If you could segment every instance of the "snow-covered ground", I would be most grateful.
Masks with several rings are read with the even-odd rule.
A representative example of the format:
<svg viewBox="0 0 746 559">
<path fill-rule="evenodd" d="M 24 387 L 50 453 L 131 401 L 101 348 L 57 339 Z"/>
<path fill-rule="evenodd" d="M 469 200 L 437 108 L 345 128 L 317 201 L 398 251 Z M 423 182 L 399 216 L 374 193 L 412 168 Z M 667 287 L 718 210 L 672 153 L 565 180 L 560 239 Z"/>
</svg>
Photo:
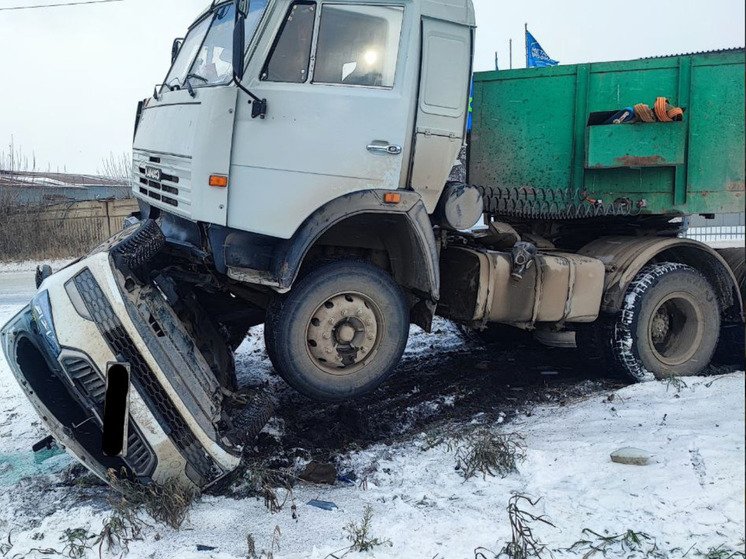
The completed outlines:
<svg viewBox="0 0 746 559">
<path fill-rule="evenodd" d="M 650 536 L 664 554 L 650 557 L 691 558 L 721 546 L 744 552 L 744 460 L 745 374 L 737 373 L 719 377 L 687 379 L 685 385 L 650 383 L 576 398 L 559 404 L 537 405 L 510 421 L 495 420 L 485 426 L 493 434 L 520 434 L 526 455 L 517 472 L 502 478 L 478 476 L 465 482 L 456 468 L 456 456 L 448 444 L 433 446 L 426 432 L 390 444 L 370 447 L 338 457 L 337 464 L 343 473 L 354 472 L 358 483 L 321 486 L 297 483 L 283 511 L 272 515 L 261 500 L 207 496 L 197 500 L 180 532 L 140 515 L 149 524 L 131 545 L 128 557 L 162 559 L 242 559 L 247 557 L 247 535 L 255 539 L 257 552 L 273 550 L 275 559 L 323 559 L 349 545 L 344 527 L 353 521 L 359 523 L 367 506 L 373 508 L 372 537 L 388 542 L 367 553 L 346 555 L 382 559 L 472 559 L 480 546 L 497 553 L 511 538 L 507 505 L 514 491 L 540 500 L 535 507 L 521 506 L 536 515 L 544 515 L 553 525 L 534 523 L 534 535 L 559 557 L 582 557 L 582 551 L 563 551 L 579 540 L 595 538 L 583 529 L 614 536 L 630 530 Z M 4 358 L 0 355 L 0 557 L 42 557 L 41 550 L 54 548 L 69 555 L 60 539 L 67 529 L 98 534 L 110 510 L 105 489 L 71 485 L 63 480 L 72 460 L 60 454 L 38 464 L 29 447 L 45 435 L 30 406 L 11 376 Z M 0 274 L 0 324 L 5 323 L 33 293 L 33 273 L 27 282 L 8 272 Z M 436 351 L 450 351 L 464 343 L 452 327 L 439 323 L 438 334 L 430 336 L 415 332 L 409 347 L 410 359 L 434 346 Z M 240 351 L 239 367 L 265 372 L 270 369 L 256 332 Z M 648 466 L 628 466 L 612 463 L 609 455 L 620 447 L 639 447 L 653 455 Z M 339 509 L 329 512 L 305 504 L 312 499 L 334 502 Z M 268 430 L 282 442 L 285 425 L 274 421 Z M 101 557 L 119 557 L 119 553 L 104 548 Z M 612 547 L 606 557 L 628 557 Z M 86 557 L 98 557 L 98 547 L 88 551 Z M 279 547 L 271 547 L 277 526 Z M 439 406 L 454 405 L 446 397 Z M 216 549 L 199 552 L 198 545 Z M 278 489 L 281 502 L 287 492 Z M 473 424 L 485 425 L 477 416 Z"/>
</svg>

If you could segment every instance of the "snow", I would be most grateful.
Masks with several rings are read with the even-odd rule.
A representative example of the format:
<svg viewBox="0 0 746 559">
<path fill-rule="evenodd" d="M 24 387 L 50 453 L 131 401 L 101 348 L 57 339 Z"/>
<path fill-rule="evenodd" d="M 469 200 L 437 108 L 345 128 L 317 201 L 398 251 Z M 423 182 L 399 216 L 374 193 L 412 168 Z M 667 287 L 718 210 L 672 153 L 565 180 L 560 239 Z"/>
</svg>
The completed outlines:
<svg viewBox="0 0 746 559">
<path fill-rule="evenodd" d="M 662 549 L 697 549 L 703 551 L 722 545 L 743 549 L 744 521 L 744 372 L 720 377 L 687 379 L 678 389 L 665 381 L 634 385 L 603 396 L 595 395 L 566 404 L 539 407 L 519 419 L 486 426 L 495 434 L 520 433 L 527 455 L 518 472 L 503 479 L 482 476 L 465 481 L 455 469 L 456 457 L 446 444 L 428 449 L 425 433 L 401 443 L 373 447 L 339 458 L 346 471 L 354 471 L 363 483 L 325 487 L 298 483 L 284 510 L 272 515 L 259 500 L 204 496 L 194 506 L 184 527 L 178 532 L 146 518 L 142 541 L 131 542 L 129 557 L 161 559 L 235 559 L 247 557 L 246 536 L 255 538 L 257 551 L 270 550 L 276 527 L 280 527 L 280 550 L 274 549 L 275 559 L 322 559 L 348 545 L 343 527 L 353 521 L 359 523 L 366 506 L 373 507 L 372 536 L 391 542 L 365 554 L 350 553 L 347 558 L 471 558 L 478 546 L 497 552 L 511 538 L 506 506 L 513 492 L 541 499 L 531 512 L 544 515 L 556 526 L 535 525 L 534 534 L 560 557 L 577 557 L 576 552 L 561 552 L 583 537 L 585 527 L 601 534 L 618 534 L 630 529 L 651 535 Z M 97 534 L 110 510 L 104 491 L 62 486 L 60 470 L 72 462 L 61 455 L 38 466 L 30 455 L 30 446 L 45 434 L 0 356 L 0 532 L 2 542 L 10 532 L 13 546 L 9 556 L 34 557 L 33 548 L 64 548 L 60 538 L 66 529 L 82 528 Z M 263 377 L 270 373 L 259 330 L 255 330 L 240 351 L 239 367 L 257 367 Z M 614 464 L 609 455 L 616 450 L 632 445 L 652 454 L 651 464 L 643 467 Z M 448 323 L 441 322 L 437 347 L 455 347 L 462 342 Z M 410 352 L 430 350 L 434 338 L 416 332 L 410 345 Z M 334 502 L 340 509 L 330 512 L 305 505 L 312 499 Z M 0 323 L 5 322 L 20 307 L 0 306 Z M 8 476 L 18 465 L 22 457 L 25 480 Z M 275 422 L 266 430 L 281 438 L 284 426 Z M 197 551 L 197 544 L 214 547 L 215 551 Z M 297 520 L 293 519 L 289 503 L 297 504 Z M 115 557 L 119 554 L 105 548 L 102 557 Z M 96 558 L 99 549 L 92 549 L 87 556 Z M 447 397 L 439 405 L 454 405 Z M 286 491 L 279 489 L 281 502 Z"/>
<path fill-rule="evenodd" d="M 37 267 L 46 264 L 50 265 L 55 272 L 67 266 L 73 260 L 69 259 L 57 259 L 59 260 L 36 261 L 4 262 L 0 261 L 0 286 L 4 280 L 4 278 L 2 274 L 28 272 L 35 272 Z M 3 295 L 5 291 L 3 288 Z"/>
<path fill-rule="evenodd" d="M 745 434 L 746 374 L 738 373 L 717 377 L 685 379 L 685 383 L 650 382 L 552 405 L 537 406 L 512 421 L 473 422 L 495 434 L 519 434 L 527 454 L 517 471 L 504 479 L 478 476 L 466 482 L 457 472 L 455 453 L 446 444 L 431 448 L 426 432 L 394 444 L 371 447 L 339 457 L 340 471 L 356 473 L 359 483 L 328 486 L 296 485 L 283 511 L 272 515 L 261 500 L 205 496 L 196 502 L 180 532 L 140 515 L 146 523 L 141 540 L 130 543 L 128 557 L 162 559 L 245 559 L 248 534 L 255 539 L 257 552 L 273 550 L 275 559 L 321 559 L 350 545 L 343 528 L 351 522 L 360 522 L 366 506 L 373 507 L 372 535 L 387 543 L 368 553 L 349 553 L 347 558 L 392 559 L 410 558 L 471 559 L 479 546 L 497 552 L 511 539 L 507 505 L 514 491 L 540 501 L 528 511 L 545 517 L 555 525 L 535 524 L 534 535 L 559 557 L 579 557 L 577 551 L 563 551 L 587 536 L 582 530 L 614 535 L 630 530 L 649 534 L 663 551 L 678 548 L 666 556 L 679 559 L 691 548 L 703 552 L 721 545 L 744 552 Z M 97 534 L 111 510 L 105 489 L 68 486 L 61 482 L 72 460 L 61 454 L 38 464 L 29 447 L 46 435 L 0 353 L 0 546 L 12 538 L 8 557 L 39 557 L 33 549 L 54 548 L 62 552 L 64 530 L 81 528 Z M 0 268 L 0 325 L 20 310 L 33 292 L 33 266 L 9 268 Z M 261 381 L 277 382 L 263 348 L 261 328 L 256 328 L 239 350 L 238 368 Z M 407 356 L 459 348 L 464 342 L 453 325 L 438 320 L 433 337 L 413 329 Z M 653 457 L 647 467 L 613 464 L 610 453 L 627 446 L 643 449 Z M 313 499 L 335 502 L 339 509 L 330 512 L 305 505 Z M 282 421 L 273 421 L 264 431 L 281 440 L 285 429 Z M 454 406 L 454 398 L 447 396 L 422 406 Z M 107 551 L 104 545 L 102 557 L 119 557 L 119 550 Z M 271 541 L 278 526 L 280 550 Z M 214 547 L 215 551 L 197 551 L 197 544 Z M 292 519 L 291 504 L 296 504 L 298 519 Z M 97 545 L 86 557 L 98 557 Z M 287 491 L 278 489 L 281 502 Z"/>
</svg>

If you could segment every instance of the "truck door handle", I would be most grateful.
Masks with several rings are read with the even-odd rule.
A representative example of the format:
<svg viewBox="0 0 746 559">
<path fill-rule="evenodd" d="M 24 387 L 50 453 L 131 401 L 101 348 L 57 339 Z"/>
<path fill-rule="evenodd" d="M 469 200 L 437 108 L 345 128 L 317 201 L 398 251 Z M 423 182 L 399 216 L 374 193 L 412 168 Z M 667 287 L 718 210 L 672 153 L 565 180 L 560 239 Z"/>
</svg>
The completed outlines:
<svg viewBox="0 0 746 559">
<path fill-rule="evenodd" d="M 398 145 L 392 145 L 385 141 L 373 141 L 367 146 L 367 150 L 372 153 L 381 154 L 394 155 L 398 155 L 402 154 L 402 147 Z"/>
</svg>

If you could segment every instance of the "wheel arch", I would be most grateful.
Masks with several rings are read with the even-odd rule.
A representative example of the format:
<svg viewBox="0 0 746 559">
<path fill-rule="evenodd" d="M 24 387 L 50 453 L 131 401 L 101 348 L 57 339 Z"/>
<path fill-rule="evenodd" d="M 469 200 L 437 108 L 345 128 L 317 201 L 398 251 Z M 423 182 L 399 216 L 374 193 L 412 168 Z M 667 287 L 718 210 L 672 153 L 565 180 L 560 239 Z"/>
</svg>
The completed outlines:
<svg viewBox="0 0 746 559">
<path fill-rule="evenodd" d="M 663 262 L 675 262 L 690 266 L 703 274 L 714 288 L 719 299 L 724 320 L 731 322 L 744 322 L 743 303 L 735 275 L 726 262 L 714 249 L 700 242 L 688 239 L 645 237 L 638 238 L 620 237 L 607 237 L 593 241 L 581 249 L 578 253 L 601 260 L 606 265 L 606 271 L 602 312 L 615 313 L 621 310 L 624 298 L 630 285 L 639 272 L 648 264 Z"/>
<path fill-rule="evenodd" d="M 384 201 L 385 191 L 367 191 L 344 196 L 331 202 L 315 212 L 306 220 L 294 235 L 279 248 L 275 260 L 275 274 L 281 289 L 290 289 L 295 282 L 302 267 L 318 255 L 319 247 L 335 247 L 343 249 L 362 249 L 383 252 L 388 256 L 389 271 L 397 282 L 409 294 L 413 321 L 428 330 L 440 295 L 440 272 L 438 264 L 439 255 L 436 240 L 426 208 L 419 195 L 412 192 L 396 192 L 402 196 L 399 204 L 389 204 Z"/>
</svg>

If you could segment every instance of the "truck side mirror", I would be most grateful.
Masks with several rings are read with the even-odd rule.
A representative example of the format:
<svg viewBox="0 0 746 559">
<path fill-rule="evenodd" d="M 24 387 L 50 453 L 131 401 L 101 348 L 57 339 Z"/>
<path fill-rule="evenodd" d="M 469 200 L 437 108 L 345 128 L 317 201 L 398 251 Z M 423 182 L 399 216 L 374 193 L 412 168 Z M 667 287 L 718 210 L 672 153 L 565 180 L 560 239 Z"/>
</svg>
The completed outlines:
<svg viewBox="0 0 746 559">
<path fill-rule="evenodd" d="M 178 56 L 182 45 L 183 45 L 184 39 L 182 38 L 178 38 L 173 41 L 172 45 L 171 58 L 171 63 L 173 64 Z"/>
<path fill-rule="evenodd" d="M 233 69 L 235 77 L 239 81 L 243 78 L 244 72 L 245 38 L 245 20 L 249 10 L 249 0 L 235 0 L 235 20 L 233 38 Z"/>
</svg>

